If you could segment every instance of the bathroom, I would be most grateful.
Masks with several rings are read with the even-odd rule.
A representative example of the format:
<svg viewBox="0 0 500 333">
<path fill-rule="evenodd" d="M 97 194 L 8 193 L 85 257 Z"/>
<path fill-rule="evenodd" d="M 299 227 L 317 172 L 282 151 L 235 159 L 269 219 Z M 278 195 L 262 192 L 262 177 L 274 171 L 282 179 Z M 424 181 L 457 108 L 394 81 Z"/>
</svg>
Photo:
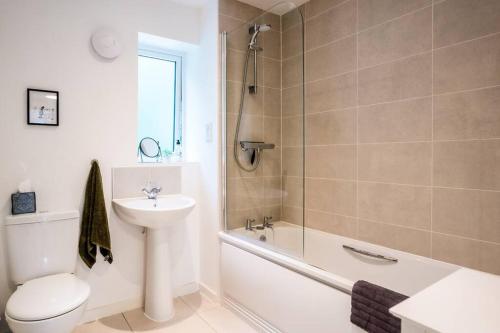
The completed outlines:
<svg viewBox="0 0 500 333">
<path fill-rule="evenodd" d="M 500 236 L 500 0 L 122 0 L 69 2 L 61 0 L 1 0 L 0 5 L 0 116 L 0 136 L 5 144 L 0 165 L 0 333 L 223 332 L 395 332 L 412 333 L 435 332 L 500 333 Z"/>
</svg>

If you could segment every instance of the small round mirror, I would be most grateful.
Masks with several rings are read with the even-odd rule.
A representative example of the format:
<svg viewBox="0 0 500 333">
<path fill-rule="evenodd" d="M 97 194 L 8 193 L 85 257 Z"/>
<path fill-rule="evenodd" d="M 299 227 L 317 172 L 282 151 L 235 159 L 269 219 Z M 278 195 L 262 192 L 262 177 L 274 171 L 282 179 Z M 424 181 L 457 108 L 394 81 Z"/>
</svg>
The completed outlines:
<svg viewBox="0 0 500 333">
<path fill-rule="evenodd" d="M 159 142 L 149 137 L 144 137 L 140 142 L 139 147 L 141 154 L 142 154 L 147 157 L 154 158 L 160 156 L 161 152 Z"/>
</svg>

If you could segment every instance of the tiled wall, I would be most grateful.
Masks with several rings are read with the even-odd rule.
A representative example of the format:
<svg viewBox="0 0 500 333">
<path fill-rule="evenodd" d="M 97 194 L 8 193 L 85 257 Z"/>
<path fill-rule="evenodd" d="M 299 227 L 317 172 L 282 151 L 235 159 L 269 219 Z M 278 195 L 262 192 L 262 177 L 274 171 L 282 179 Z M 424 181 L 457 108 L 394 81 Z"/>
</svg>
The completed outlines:
<svg viewBox="0 0 500 333">
<path fill-rule="evenodd" d="M 306 122 L 305 196 L 306 226 L 494 273 L 500 274 L 500 140 L 500 0 L 311 0 L 301 8 L 305 16 Z M 276 189 L 281 179 L 282 197 L 281 218 L 290 222 L 302 224 L 302 124 L 300 92 L 300 42 L 297 36 L 300 26 L 295 15 L 284 15 L 281 19 L 281 92 L 278 83 L 279 50 L 263 55 L 261 81 L 266 87 L 263 94 L 247 101 L 247 136 L 258 138 L 266 136 L 280 146 L 274 153 L 266 153 L 263 167 L 252 175 L 239 172 L 229 157 L 229 189 L 234 226 L 242 226 L 247 215 L 262 215 L 260 208 L 269 204 L 274 216 L 279 215 L 279 199 L 271 200 L 269 188 Z M 220 0 L 220 29 L 230 31 L 261 12 L 257 9 L 231 0 Z M 230 56 L 228 72 L 230 82 L 228 107 L 236 113 L 241 81 L 242 56 Z M 241 39 L 229 48 L 243 50 L 248 40 L 248 33 L 241 30 Z M 233 131 L 230 120 L 228 138 L 231 145 Z M 265 79 L 270 72 L 274 79 Z"/>
<path fill-rule="evenodd" d="M 312 0 L 305 5 L 306 31 L 306 226 L 478 269 L 500 274 L 500 0 L 383 0 Z M 283 112 L 294 110 L 293 91 L 283 90 Z M 283 154 L 283 170 L 289 168 Z M 284 152 L 288 149 L 284 133 Z M 286 191 L 290 194 L 294 191 L 291 185 Z M 287 31 L 284 27 L 283 34 L 285 43 Z M 282 65 L 285 72 L 287 59 Z"/>
<path fill-rule="evenodd" d="M 219 5 L 219 23 L 220 31 L 228 31 L 227 74 L 227 168 L 228 228 L 244 227 L 246 218 L 256 218 L 256 223 L 262 223 L 263 216 L 272 216 L 274 220 L 279 220 L 281 212 L 281 56 L 281 25 L 279 16 L 271 14 L 262 15 L 264 11 L 234 0 L 220 0 Z M 272 30 L 259 34 L 258 43 L 263 48 L 258 57 L 258 94 L 250 95 L 247 90 L 245 97 L 245 104 L 239 140 L 262 141 L 276 144 L 275 150 L 265 150 L 261 164 L 255 172 L 244 172 L 237 166 L 233 157 L 233 142 L 239 107 L 245 56 L 250 36 L 247 22 L 252 21 L 271 24 Z M 253 54 L 249 58 L 247 86 L 253 83 Z M 239 157 L 243 164 L 249 167 L 249 155 L 238 149 Z"/>
</svg>

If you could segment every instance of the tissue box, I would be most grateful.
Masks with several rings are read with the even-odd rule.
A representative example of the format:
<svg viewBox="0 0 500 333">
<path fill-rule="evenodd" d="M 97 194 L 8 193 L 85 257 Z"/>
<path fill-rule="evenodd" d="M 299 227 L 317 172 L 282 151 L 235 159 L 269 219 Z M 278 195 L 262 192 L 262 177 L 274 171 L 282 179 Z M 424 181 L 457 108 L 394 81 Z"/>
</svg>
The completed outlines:
<svg viewBox="0 0 500 333">
<path fill-rule="evenodd" d="M 32 213 L 36 212 L 36 199 L 35 192 L 18 192 L 11 195 L 12 207 L 12 215 L 24 214 L 28 213 Z"/>
</svg>

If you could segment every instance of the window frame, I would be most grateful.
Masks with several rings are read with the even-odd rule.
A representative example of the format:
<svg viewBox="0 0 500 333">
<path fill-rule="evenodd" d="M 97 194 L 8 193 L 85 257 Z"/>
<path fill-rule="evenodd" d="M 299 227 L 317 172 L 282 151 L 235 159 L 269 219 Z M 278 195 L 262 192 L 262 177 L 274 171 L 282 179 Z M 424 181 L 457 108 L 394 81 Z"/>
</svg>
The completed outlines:
<svg viewBox="0 0 500 333">
<path fill-rule="evenodd" d="M 137 57 L 146 57 L 166 61 L 175 62 L 175 80 L 174 87 L 175 91 L 174 106 L 174 120 L 173 129 L 174 133 L 172 142 L 173 152 L 178 153 L 176 150 L 181 147 L 182 150 L 183 142 L 183 70 L 183 56 L 167 50 L 155 50 L 147 48 L 139 48 Z M 180 147 L 176 145 L 178 139 L 180 143 Z"/>
</svg>

